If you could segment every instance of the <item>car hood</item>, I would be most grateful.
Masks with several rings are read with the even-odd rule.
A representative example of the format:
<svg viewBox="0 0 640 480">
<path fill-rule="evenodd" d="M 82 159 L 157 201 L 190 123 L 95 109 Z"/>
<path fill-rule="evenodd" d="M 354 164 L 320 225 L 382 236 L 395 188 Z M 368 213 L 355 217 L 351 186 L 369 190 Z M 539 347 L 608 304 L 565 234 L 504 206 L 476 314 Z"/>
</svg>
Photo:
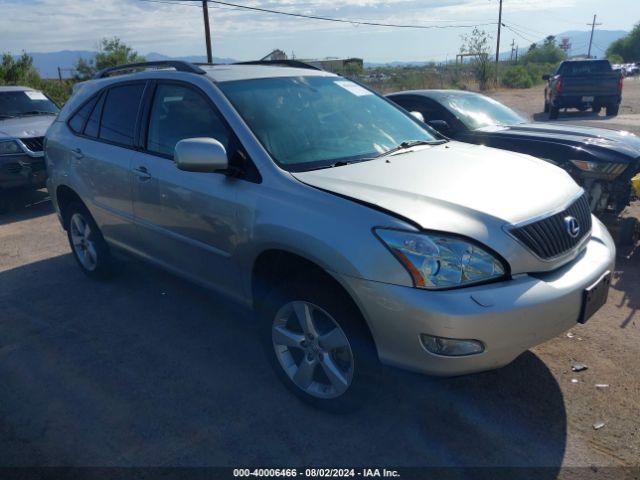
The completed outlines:
<svg viewBox="0 0 640 480">
<path fill-rule="evenodd" d="M 627 162 L 640 157 L 640 137 L 625 131 L 560 124 L 536 123 L 527 123 L 510 126 L 492 126 L 479 129 L 475 132 L 482 132 L 492 136 L 506 136 L 525 140 L 561 143 L 593 150 L 598 150 L 602 149 L 616 152 L 627 157 Z"/>
<path fill-rule="evenodd" d="M 48 128 L 55 119 L 56 115 L 34 115 L 32 116 L 27 116 L 0 120 L 0 139 L 7 138 L 19 138 L 40 137 L 44 136 Z"/>
<path fill-rule="evenodd" d="M 374 205 L 397 214 L 425 228 L 464 234 L 480 240 L 487 240 L 506 224 L 514 224 L 550 213 L 564 207 L 582 191 L 565 171 L 534 157 L 486 147 L 450 142 L 446 144 L 417 148 L 413 151 L 340 167 L 293 173 L 294 177 L 307 184 Z"/>
</svg>

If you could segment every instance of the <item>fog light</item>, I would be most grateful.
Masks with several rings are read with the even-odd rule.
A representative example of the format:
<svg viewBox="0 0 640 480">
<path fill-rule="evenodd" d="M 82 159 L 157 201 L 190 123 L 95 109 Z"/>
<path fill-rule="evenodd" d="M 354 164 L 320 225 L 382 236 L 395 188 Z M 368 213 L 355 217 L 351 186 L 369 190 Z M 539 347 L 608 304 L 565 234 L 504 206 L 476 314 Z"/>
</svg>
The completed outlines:
<svg viewBox="0 0 640 480">
<path fill-rule="evenodd" d="M 477 354 L 484 351 L 484 346 L 479 340 L 465 340 L 453 339 L 422 334 L 421 339 L 423 345 L 429 352 L 440 355 L 447 356 L 463 356 Z"/>
</svg>

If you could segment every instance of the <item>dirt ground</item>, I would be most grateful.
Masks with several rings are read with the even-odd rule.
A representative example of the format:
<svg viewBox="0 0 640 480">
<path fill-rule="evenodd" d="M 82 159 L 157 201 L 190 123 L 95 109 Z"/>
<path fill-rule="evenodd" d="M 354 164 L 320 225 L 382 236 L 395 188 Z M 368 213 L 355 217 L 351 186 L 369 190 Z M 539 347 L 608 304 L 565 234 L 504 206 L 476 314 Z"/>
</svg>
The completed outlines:
<svg viewBox="0 0 640 480">
<path fill-rule="evenodd" d="M 608 302 L 589 322 L 522 355 L 510 365 L 497 371 L 450 379 L 437 379 L 385 369 L 378 380 L 378 393 L 362 411 L 346 416 L 327 415 L 302 405 L 280 386 L 257 350 L 250 317 L 228 301 L 152 267 L 131 260 L 113 283 L 93 282 L 82 275 L 70 255 L 66 239 L 44 191 L 14 198 L 9 212 L 0 217 L 0 465 L 118 465 L 337 466 L 341 465 L 446 466 L 509 466 L 544 467 L 534 478 L 582 478 L 595 471 L 607 478 L 621 478 L 623 471 L 601 467 L 640 467 L 640 248 L 621 250 Z M 495 96 L 514 107 L 533 114 L 540 111 L 542 95 L 539 90 L 496 92 Z M 638 119 L 640 112 L 640 81 L 628 82 L 621 117 Z M 583 362 L 589 369 L 578 373 L 571 370 L 573 362 Z M 581 120 L 609 126 L 620 120 Z M 639 202 L 628 213 L 640 217 Z"/>
<path fill-rule="evenodd" d="M 614 117 L 605 117 L 604 109 L 599 116 L 589 112 L 579 112 L 575 110 L 561 111 L 560 116 L 557 122 L 563 122 L 611 129 L 626 130 L 640 135 L 640 76 L 626 78 L 623 89 L 623 97 L 618 116 Z M 548 121 L 548 115 L 543 113 L 544 93 L 544 84 L 528 89 L 503 89 L 488 93 L 489 95 L 518 111 L 537 121 Z"/>
</svg>

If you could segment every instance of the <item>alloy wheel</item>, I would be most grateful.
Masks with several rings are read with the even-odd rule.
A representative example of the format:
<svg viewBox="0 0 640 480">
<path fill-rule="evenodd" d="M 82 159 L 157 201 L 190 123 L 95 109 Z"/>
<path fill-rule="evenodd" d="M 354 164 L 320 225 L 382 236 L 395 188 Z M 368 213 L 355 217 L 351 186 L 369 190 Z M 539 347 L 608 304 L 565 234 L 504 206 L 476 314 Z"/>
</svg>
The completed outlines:
<svg viewBox="0 0 640 480">
<path fill-rule="evenodd" d="M 341 327 L 327 312 L 318 306 L 306 301 L 291 301 L 278 310 L 272 324 L 272 340 L 276 355 L 280 365 L 294 384 L 306 393 L 317 398 L 327 399 L 339 397 L 349 388 L 354 376 L 354 356 L 348 339 Z"/>
<path fill-rule="evenodd" d="M 89 271 L 93 271 L 97 268 L 98 257 L 95 245 L 91 238 L 92 230 L 86 218 L 80 213 L 74 213 L 70 220 L 70 232 L 71 242 L 75 253 L 82 266 Z"/>
</svg>

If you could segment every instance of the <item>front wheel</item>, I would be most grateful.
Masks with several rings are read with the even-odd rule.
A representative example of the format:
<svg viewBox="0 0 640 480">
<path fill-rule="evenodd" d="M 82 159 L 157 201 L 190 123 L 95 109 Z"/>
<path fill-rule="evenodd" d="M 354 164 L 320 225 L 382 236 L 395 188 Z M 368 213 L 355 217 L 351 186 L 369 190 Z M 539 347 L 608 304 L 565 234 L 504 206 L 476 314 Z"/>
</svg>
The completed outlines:
<svg viewBox="0 0 640 480">
<path fill-rule="evenodd" d="M 83 272 L 90 277 L 98 279 L 105 279 L 113 274 L 115 263 L 110 253 L 109 248 L 93 218 L 85 206 L 79 203 L 73 203 L 65 210 L 66 228 L 69 242 L 75 259 Z"/>
<path fill-rule="evenodd" d="M 545 113 L 549 113 L 549 104 L 546 100 L 544 104 L 544 108 L 543 112 Z"/>
<path fill-rule="evenodd" d="M 346 295 L 328 282 L 319 281 L 313 282 L 301 279 L 276 288 L 270 293 L 262 310 L 262 338 L 266 353 L 277 375 L 287 388 L 302 400 L 318 408 L 333 412 L 348 412 L 358 409 L 368 395 L 368 378 L 374 367 L 375 350 L 359 313 L 347 299 Z"/>
</svg>

